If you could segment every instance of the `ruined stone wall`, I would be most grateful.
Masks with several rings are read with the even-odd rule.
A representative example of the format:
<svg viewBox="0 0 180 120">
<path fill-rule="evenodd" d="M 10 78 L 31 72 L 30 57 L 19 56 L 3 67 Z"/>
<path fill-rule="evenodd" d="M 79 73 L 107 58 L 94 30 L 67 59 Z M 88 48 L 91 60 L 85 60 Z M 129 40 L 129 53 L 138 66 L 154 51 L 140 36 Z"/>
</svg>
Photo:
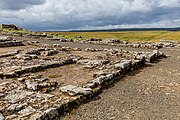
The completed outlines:
<svg viewBox="0 0 180 120">
<path fill-rule="evenodd" d="M 21 29 L 16 26 L 17 25 L 12 24 L 2 24 L 0 25 L 2 29 L 7 29 L 18 30 Z"/>
<path fill-rule="evenodd" d="M 0 47 L 5 47 L 18 46 L 24 46 L 23 42 L 21 41 L 14 40 L 12 37 L 0 37 Z"/>
</svg>

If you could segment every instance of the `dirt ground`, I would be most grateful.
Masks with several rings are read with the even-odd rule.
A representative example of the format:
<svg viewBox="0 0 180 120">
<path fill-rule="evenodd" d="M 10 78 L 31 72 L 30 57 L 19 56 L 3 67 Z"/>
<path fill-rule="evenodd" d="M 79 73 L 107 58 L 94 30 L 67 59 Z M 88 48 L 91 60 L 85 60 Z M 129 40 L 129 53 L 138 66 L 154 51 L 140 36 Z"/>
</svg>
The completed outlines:
<svg viewBox="0 0 180 120">
<path fill-rule="evenodd" d="M 35 46 L 34 46 L 28 45 L 30 46 L 25 46 L 11 47 L 4 47 L 0 48 L 0 55 L 8 53 L 13 52 L 17 50 L 24 50 L 32 48 L 35 48 Z"/>
<path fill-rule="evenodd" d="M 71 84 L 72 85 L 82 85 L 86 83 L 92 79 L 94 74 L 95 74 L 102 71 L 96 68 L 86 68 L 86 65 L 82 65 L 77 63 L 78 64 L 74 64 L 63 66 L 62 66 L 55 68 L 48 69 L 35 73 L 38 75 L 42 75 L 45 77 L 50 79 L 50 81 L 51 81 L 59 83 L 59 86 L 63 86 Z M 57 57 L 57 58 L 70 55 L 73 56 L 75 56 L 82 59 L 99 60 L 106 60 L 111 61 L 111 64 L 121 59 L 123 59 L 123 57 L 112 56 L 104 53 L 105 52 L 95 52 L 77 51 L 73 51 L 65 53 L 60 53 L 56 55 L 52 56 L 53 57 Z"/>
<path fill-rule="evenodd" d="M 42 75 L 47 78 L 48 78 L 52 81 L 54 81 L 58 83 L 59 83 L 60 86 L 68 85 L 70 84 L 75 85 L 79 85 L 84 83 L 84 84 L 86 83 L 93 78 L 93 74 L 97 72 L 95 71 L 99 71 L 95 69 L 90 70 L 92 69 L 85 69 L 84 66 L 75 64 L 71 64 L 73 65 L 68 65 L 56 68 L 52 68 L 47 70 L 45 70 L 41 72 L 36 73 L 38 76 L 38 74 Z"/>
</svg>

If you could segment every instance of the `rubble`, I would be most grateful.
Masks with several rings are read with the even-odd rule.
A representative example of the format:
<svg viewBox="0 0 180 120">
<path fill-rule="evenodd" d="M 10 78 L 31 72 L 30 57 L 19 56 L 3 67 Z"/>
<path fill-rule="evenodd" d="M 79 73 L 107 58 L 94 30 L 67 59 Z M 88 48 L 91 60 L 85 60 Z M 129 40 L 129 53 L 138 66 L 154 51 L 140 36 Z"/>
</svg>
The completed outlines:
<svg viewBox="0 0 180 120">
<path fill-rule="evenodd" d="M 4 36 L 6 37 L 0 37 L 0 47 L 5 47 L 18 46 L 24 46 L 25 44 L 21 41 L 14 40 L 12 37 Z"/>
<path fill-rule="evenodd" d="M 26 107 L 28 108 L 22 109 L 22 110 L 18 112 L 21 116 L 19 117 L 24 117 L 29 115 L 35 112 L 36 110 L 30 106 Z"/>
<path fill-rule="evenodd" d="M 26 81 L 26 83 L 25 83 L 28 89 L 36 91 L 38 90 L 38 83 L 36 82 Z"/>
<path fill-rule="evenodd" d="M 67 93 L 72 96 L 79 95 L 77 94 L 87 95 L 91 93 L 92 91 L 92 89 L 90 88 L 84 88 L 71 85 L 67 85 L 67 86 L 62 87 L 59 89 L 63 92 Z"/>
<path fill-rule="evenodd" d="M 28 96 L 32 95 L 34 93 L 32 92 L 21 90 L 15 90 L 11 91 L 7 96 L 6 95 L 4 99 L 13 104 L 18 102 L 22 100 Z"/>
<path fill-rule="evenodd" d="M 0 36 L 0 42 L 11 41 L 13 40 L 13 37 L 5 36 Z"/>
<path fill-rule="evenodd" d="M 23 104 L 12 104 L 6 109 L 11 112 L 16 112 L 21 110 L 25 107 L 24 106 Z"/>
<path fill-rule="evenodd" d="M 124 61 L 120 61 L 122 62 L 120 63 L 115 64 L 115 68 L 120 70 L 123 69 L 128 69 L 126 70 L 130 69 L 131 65 L 131 62 L 133 61 L 129 60 L 122 60 Z"/>
<path fill-rule="evenodd" d="M 49 56 L 56 54 L 60 53 L 59 52 L 58 50 L 50 50 L 48 51 L 44 51 L 40 54 L 42 55 Z"/>
<path fill-rule="evenodd" d="M 102 66 L 104 64 L 106 64 L 110 62 L 107 60 L 91 60 L 85 59 L 83 60 L 78 60 L 77 63 L 87 65 L 84 67 L 88 68 L 92 68 Z"/>
<path fill-rule="evenodd" d="M 13 56 L 19 53 L 21 51 L 19 50 L 15 50 L 17 51 L 7 53 L 0 55 L 0 58 L 6 57 Z"/>
<path fill-rule="evenodd" d="M 3 114 L 0 113 L 0 120 L 4 120 L 4 118 Z"/>
</svg>

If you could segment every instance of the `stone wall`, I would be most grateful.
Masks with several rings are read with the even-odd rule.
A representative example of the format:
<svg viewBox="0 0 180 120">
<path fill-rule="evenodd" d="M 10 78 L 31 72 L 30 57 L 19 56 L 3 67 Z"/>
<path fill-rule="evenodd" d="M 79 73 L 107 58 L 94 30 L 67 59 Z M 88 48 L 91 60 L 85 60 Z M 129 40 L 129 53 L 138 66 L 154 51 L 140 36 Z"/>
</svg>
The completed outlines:
<svg viewBox="0 0 180 120">
<path fill-rule="evenodd" d="M 23 42 L 21 41 L 10 41 L 6 42 L 0 42 L 0 47 L 6 47 L 19 46 L 24 46 Z"/>
<path fill-rule="evenodd" d="M 73 60 L 72 59 L 68 59 L 68 60 L 57 62 L 52 62 L 47 64 L 39 65 L 34 65 L 26 67 L 24 67 L 18 70 L 16 70 L 12 72 L 2 73 L 4 72 L 0 73 L 0 78 L 14 78 L 26 73 L 32 72 L 36 72 L 44 70 L 44 69 L 57 67 L 69 64 L 72 64 L 73 62 Z"/>
<path fill-rule="evenodd" d="M 20 28 L 13 24 L 1 24 L 0 27 L 3 29 L 9 29 L 16 30 L 20 30 Z"/>
<path fill-rule="evenodd" d="M 19 50 L 16 51 L 7 53 L 0 55 L 0 58 L 6 57 L 13 56 L 19 53 Z"/>
<path fill-rule="evenodd" d="M 24 46 L 25 44 L 21 41 L 14 40 L 12 37 L 0 37 L 0 47 L 5 47 L 18 46 Z"/>
</svg>

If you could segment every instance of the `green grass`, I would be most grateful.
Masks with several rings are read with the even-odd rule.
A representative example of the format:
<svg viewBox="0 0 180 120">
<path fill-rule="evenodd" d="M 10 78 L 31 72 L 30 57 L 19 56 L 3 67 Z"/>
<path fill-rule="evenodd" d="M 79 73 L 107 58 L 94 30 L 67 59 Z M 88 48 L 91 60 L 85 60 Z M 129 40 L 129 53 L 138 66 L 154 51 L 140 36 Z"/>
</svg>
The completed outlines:
<svg viewBox="0 0 180 120">
<path fill-rule="evenodd" d="M 26 30 L 14 30 L 3 28 L 4 29 L 0 28 L 1 31 L 8 32 L 12 32 L 25 33 L 30 33 Z"/>
<path fill-rule="evenodd" d="M 59 37 L 62 38 L 71 38 L 78 39 L 76 38 L 80 36 L 84 39 L 93 38 L 100 38 L 104 39 L 111 38 L 115 38 L 121 40 L 127 40 L 131 42 L 136 42 L 141 41 L 139 42 L 148 41 L 156 42 L 160 40 L 175 40 L 180 41 L 180 32 L 164 31 L 130 31 L 128 32 L 49 32 L 49 34 L 54 34 Z"/>
<path fill-rule="evenodd" d="M 121 40 L 126 40 L 130 42 L 141 42 L 148 41 L 157 42 L 161 40 L 173 40 L 180 41 L 180 31 L 175 32 L 171 31 L 128 31 L 126 32 L 46 32 L 49 34 L 53 35 L 54 38 L 67 38 L 81 40 L 92 38 L 99 38 L 104 39 L 113 38 Z M 24 30 L 17 30 L 1 29 L 0 27 L 0 30 L 8 32 L 10 31 L 12 32 L 29 33 L 31 32 Z M 78 37 L 80 37 L 81 35 L 82 39 Z M 39 33 L 43 33 L 41 32 L 36 32 Z"/>
</svg>

